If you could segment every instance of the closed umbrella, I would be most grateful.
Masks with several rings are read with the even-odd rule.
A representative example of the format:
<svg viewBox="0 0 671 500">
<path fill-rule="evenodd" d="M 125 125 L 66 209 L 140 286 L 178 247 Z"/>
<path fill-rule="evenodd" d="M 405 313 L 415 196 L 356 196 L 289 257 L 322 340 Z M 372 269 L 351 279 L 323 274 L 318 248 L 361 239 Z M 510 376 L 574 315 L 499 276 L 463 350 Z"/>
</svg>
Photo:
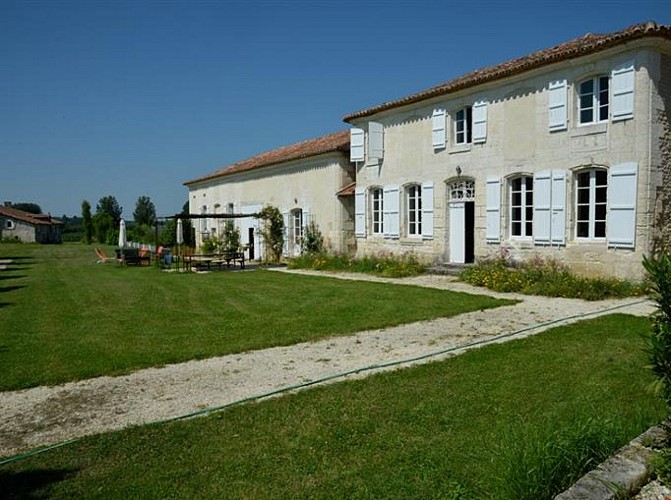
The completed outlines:
<svg viewBox="0 0 671 500">
<path fill-rule="evenodd" d="M 126 227 L 125 222 L 122 218 L 120 221 L 119 233 L 118 246 L 123 249 L 126 245 L 127 244 L 126 233 Z"/>
<path fill-rule="evenodd" d="M 182 245 L 184 241 L 183 234 L 183 226 L 182 221 L 181 219 L 177 219 L 176 236 L 176 242 L 178 246 L 178 256 L 181 255 L 181 243 Z"/>
<path fill-rule="evenodd" d="M 177 222 L 176 237 L 176 243 L 179 245 L 183 244 L 184 240 L 183 235 L 183 227 L 182 220 L 178 218 Z"/>
</svg>

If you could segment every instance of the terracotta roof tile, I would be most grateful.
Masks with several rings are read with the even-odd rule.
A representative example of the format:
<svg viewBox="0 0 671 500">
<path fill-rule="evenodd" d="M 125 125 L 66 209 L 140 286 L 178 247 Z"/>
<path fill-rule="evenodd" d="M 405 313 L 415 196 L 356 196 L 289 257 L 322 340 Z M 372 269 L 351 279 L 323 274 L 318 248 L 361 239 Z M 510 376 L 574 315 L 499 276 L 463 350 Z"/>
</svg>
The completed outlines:
<svg viewBox="0 0 671 500">
<path fill-rule="evenodd" d="M 646 37 L 660 37 L 671 41 L 671 26 L 659 25 L 651 21 L 646 23 L 637 24 L 618 32 L 606 34 L 587 34 L 571 41 L 493 66 L 476 70 L 454 79 L 409 96 L 397 100 L 391 101 L 354 113 L 345 116 L 343 120 L 347 122 L 354 119 L 373 115 L 380 112 L 460 90 L 534 69 L 540 67 L 594 53 L 634 40 Z"/>
<path fill-rule="evenodd" d="M 336 196 L 342 197 L 353 196 L 355 193 L 356 186 L 356 182 L 351 182 L 351 183 L 339 190 L 336 194 Z"/>
<path fill-rule="evenodd" d="M 203 181 L 282 163 L 336 151 L 349 152 L 349 130 L 344 130 L 339 132 L 272 150 L 219 169 L 212 173 L 195 179 L 184 182 L 184 186 Z"/>
<path fill-rule="evenodd" d="M 0 206 L 0 216 L 4 216 L 25 222 L 35 225 L 63 225 L 62 221 L 53 218 L 47 214 L 35 214 L 23 211 L 10 207 L 4 206 Z"/>
</svg>

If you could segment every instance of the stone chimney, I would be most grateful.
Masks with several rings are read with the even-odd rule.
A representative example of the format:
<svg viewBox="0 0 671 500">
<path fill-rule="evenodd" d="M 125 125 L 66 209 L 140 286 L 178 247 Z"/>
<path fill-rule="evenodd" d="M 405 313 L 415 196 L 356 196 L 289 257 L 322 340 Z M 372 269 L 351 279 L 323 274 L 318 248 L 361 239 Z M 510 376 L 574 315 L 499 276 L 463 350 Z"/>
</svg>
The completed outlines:
<svg viewBox="0 0 671 500">
<path fill-rule="evenodd" d="M 6 201 L 8 200 L 4 201 L 4 206 L 7 207 L 11 207 L 12 203 L 11 201 Z"/>
</svg>

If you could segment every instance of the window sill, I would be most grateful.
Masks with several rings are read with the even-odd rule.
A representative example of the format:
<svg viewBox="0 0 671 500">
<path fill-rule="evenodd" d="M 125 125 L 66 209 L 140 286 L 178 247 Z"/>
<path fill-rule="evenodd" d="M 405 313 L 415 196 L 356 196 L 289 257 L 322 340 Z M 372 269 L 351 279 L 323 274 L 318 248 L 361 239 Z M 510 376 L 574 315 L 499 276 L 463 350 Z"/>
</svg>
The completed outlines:
<svg viewBox="0 0 671 500">
<path fill-rule="evenodd" d="M 571 137 L 578 137 L 590 135 L 602 134 L 607 133 L 608 129 L 608 122 L 601 122 L 597 123 L 577 125 L 571 132 Z"/>
<path fill-rule="evenodd" d="M 451 147 L 450 148 L 448 152 L 450 154 L 462 153 L 467 152 L 471 150 L 471 145 L 470 143 L 468 144 L 461 144 L 455 145 Z"/>
</svg>

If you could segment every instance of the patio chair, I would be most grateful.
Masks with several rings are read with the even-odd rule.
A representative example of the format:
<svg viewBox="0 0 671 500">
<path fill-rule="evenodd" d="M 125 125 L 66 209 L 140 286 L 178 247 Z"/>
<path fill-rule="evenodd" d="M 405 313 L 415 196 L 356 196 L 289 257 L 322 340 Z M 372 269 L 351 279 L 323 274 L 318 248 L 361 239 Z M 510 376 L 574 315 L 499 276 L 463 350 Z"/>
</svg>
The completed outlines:
<svg viewBox="0 0 671 500">
<path fill-rule="evenodd" d="M 95 248 L 95 252 L 98 258 L 97 262 L 98 264 L 117 261 L 117 259 L 113 257 L 109 257 L 105 254 L 103 250 L 99 248 Z"/>
</svg>

